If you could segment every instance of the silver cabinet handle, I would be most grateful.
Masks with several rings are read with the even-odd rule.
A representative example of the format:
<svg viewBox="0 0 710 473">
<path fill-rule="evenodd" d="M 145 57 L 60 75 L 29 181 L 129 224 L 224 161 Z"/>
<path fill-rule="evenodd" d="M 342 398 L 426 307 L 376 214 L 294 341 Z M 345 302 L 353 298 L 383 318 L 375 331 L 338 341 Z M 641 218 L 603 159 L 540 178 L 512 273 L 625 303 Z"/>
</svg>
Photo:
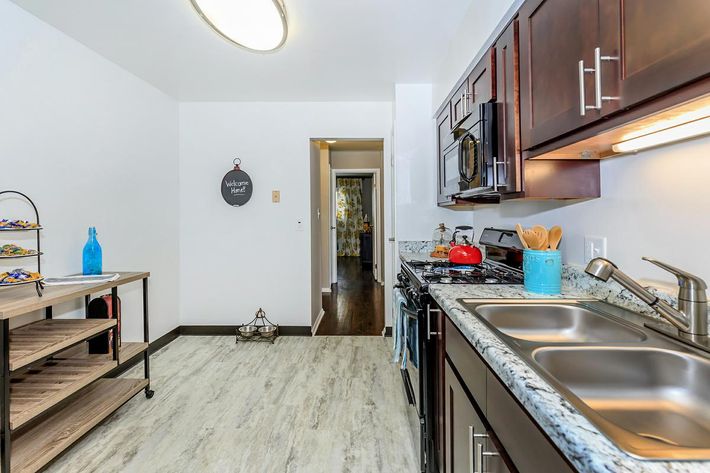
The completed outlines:
<svg viewBox="0 0 710 473">
<path fill-rule="evenodd" d="M 497 161 L 497 157 L 493 157 L 493 173 L 494 183 L 493 188 L 494 192 L 498 192 L 498 186 L 500 185 L 499 181 L 498 166 L 503 165 L 501 166 L 505 166 L 508 164 L 504 161 Z M 507 185 L 505 183 L 501 185 L 505 185 Z"/>
<path fill-rule="evenodd" d="M 482 463 L 483 459 L 483 444 L 481 443 L 477 443 L 476 446 L 475 452 L 476 452 L 475 456 L 475 460 L 476 468 L 475 473 L 483 473 Z"/>
<path fill-rule="evenodd" d="M 474 428 L 471 424 L 469 427 L 469 436 L 468 440 L 469 444 L 469 473 L 475 473 L 475 465 L 476 463 L 474 459 Z"/>
<path fill-rule="evenodd" d="M 462 118 L 466 116 L 470 113 L 468 105 L 469 105 L 468 100 L 473 96 L 468 91 L 464 91 L 461 96 L 462 110 Z"/>
<path fill-rule="evenodd" d="M 469 425 L 469 448 L 470 469 L 472 473 L 483 473 L 482 468 L 483 446 L 482 441 L 481 443 L 477 443 L 474 450 L 474 439 L 479 438 L 483 439 L 488 438 L 488 434 L 474 434 L 474 427 Z"/>
<path fill-rule="evenodd" d="M 601 110 L 603 101 L 608 101 L 619 100 L 619 97 L 609 96 L 602 95 L 602 61 L 618 61 L 620 57 L 612 56 L 601 56 L 601 50 L 598 46 L 594 51 L 594 68 L 585 68 L 583 59 L 578 62 L 579 85 L 580 91 L 580 112 L 581 116 L 585 116 L 587 110 Z M 585 73 L 594 73 L 595 95 L 594 105 L 586 105 L 584 77 Z"/>
<path fill-rule="evenodd" d="M 597 110 L 601 110 L 603 101 L 608 101 L 619 100 L 619 97 L 605 96 L 602 95 L 602 61 L 614 61 L 619 60 L 619 57 L 609 56 L 601 56 L 601 50 L 598 46 L 594 51 L 595 63 L 594 72 L 595 70 L 595 107 Z"/>
<path fill-rule="evenodd" d="M 431 314 L 432 312 L 439 313 L 442 311 L 438 309 L 431 309 L 429 305 L 427 305 L 427 340 L 430 340 L 432 335 L 437 336 L 438 336 L 442 333 L 438 332 L 432 332 L 431 329 Z"/>
<path fill-rule="evenodd" d="M 585 116 L 587 110 L 593 110 L 597 108 L 593 106 L 586 105 L 585 78 L 585 73 L 594 73 L 596 69 L 592 68 L 585 68 L 583 59 L 578 62 L 579 85 L 580 101 L 580 115 Z"/>
<path fill-rule="evenodd" d="M 483 457 L 491 457 L 500 456 L 499 452 L 492 452 L 484 451 L 483 448 L 484 448 L 483 441 L 476 444 L 475 453 L 475 458 L 474 462 L 476 466 L 475 473 L 485 473 L 483 467 Z M 475 434 L 470 437 L 475 438 L 485 439 L 489 438 L 488 434 Z M 472 426 L 468 429 L 470 429 L 470 435 L 474 431 Z M 473 441 L 471 438 L 471 442 Z"/>
</svg>

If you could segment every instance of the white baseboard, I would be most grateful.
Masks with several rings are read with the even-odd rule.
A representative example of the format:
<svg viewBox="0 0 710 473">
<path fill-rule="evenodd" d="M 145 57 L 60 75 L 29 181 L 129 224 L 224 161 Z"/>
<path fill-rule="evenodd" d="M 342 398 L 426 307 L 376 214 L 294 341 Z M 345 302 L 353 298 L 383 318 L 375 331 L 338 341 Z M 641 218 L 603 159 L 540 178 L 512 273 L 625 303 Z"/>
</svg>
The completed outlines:
<svg viewBox="0 0 710 473">
<path fill-rule="evenodd" d="M 317 332 L 318 328 L 325 313 L 323 308 L 322 307 L 316 319 L 315 323 L 313 324 L 311 332 L 314 337 Z"/>
<path fill-rule="evenodd" d="M 330 287 L 326 288 L 322 288 L 322 293 L 330 293 L 332 292 Z"/>
</svg>

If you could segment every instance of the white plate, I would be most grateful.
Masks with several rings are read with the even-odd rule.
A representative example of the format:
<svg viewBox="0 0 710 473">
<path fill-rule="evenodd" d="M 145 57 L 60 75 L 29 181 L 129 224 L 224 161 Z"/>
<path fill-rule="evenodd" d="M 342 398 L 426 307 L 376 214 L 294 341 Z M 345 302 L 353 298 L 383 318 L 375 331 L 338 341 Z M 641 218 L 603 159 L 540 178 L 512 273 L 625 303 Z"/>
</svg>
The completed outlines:
<svg viewBox="0 0 710 473">
<path fill-rule="evenodd" d="M 4 255 L 0 254 L 0 259 L 13 259 L 17 258 L 34 257 L 44 254 L 41 252 L 38 253 L 36 250 L 29 250 L 32 252 L 24 255 Z"/>
<path fill-rule="evenodd" d="M 35 283 L 44 281 L 44 277 L 40 277 L 40 278 L 32 280 L 27 281 L 13 282 L 12 283 L 0 282 L 0 288 L 5 287 L 11 287 L 29 284 L 33 284 Z"/>
<path fill-rule="evenodd" d="M 10 227 L 0 227 L 0 231 L 26 231 L 41 230 L 43 229 L 42 225 L 37 227 L 31 228 Z"/>
</svg>

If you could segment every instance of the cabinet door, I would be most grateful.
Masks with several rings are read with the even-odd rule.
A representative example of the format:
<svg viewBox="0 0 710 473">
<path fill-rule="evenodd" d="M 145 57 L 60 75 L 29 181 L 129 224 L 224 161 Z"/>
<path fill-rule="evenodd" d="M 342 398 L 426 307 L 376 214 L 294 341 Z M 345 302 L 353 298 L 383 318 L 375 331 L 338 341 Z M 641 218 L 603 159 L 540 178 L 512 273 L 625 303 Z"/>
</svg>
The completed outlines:
<svg viewBox="0 0 710 473">
<path fill-rule="evenodd" d="M 704 0 L 599 0 L 602 54 L 621 58 L 621 63 L 609 61 L 603 63 L 602 71 L 604 76 L 614 76 L 621 79 L 618 93 L 622 107 L 627 107 L 658 95 L 710 74 L 710 28 L 707 23 L 710 18 L 710 2 Z M 611 92 L 604 90 L 605 95 L 614 93 L 613 88 Z M 614 84 L 605 84 L 610 88 Z"/>
<path fill-rule="evenodd" d="M 458 152 L 455 147 L 453 134 L 451 132 L 450 108 L 448 103 L 447 105 L 437 118 L 436 122 L 437 144 L 437 164 L 438 170 L 437 201 L 439 204 L 451 202 L 450 196 L 458 191 L 458 182 L 459 178 L 458 167 Z"/>
<path fill-rule="evenodd" d="M 496 97 L 496 83 L 494 79 L 496 66 L 495 61 L 495 49 L 490 49 L 481 59 L 471 72 L 467 79 L 468 87 L 468 95 L 470 102 L 468 110 L 478 115 L 478 105 L 483 103 L 493 101 Z"/>
<path fill-rule="evenodd" d="M 480 465 L 475 464 L 477 449 L 481 448 L 478 444 L 485 441 L 486 429 L 447 360 L 445 364 L 445 406 L 446 454 L 445 473 L 469 473 L 482 471 Z"/>
<path fill-rule="evenodd" d="M 504 193 L 518 192 L 522 191 L 522 175 L 521 171 L 522 159 L 520 146 L 519 89 L 518 20 L 516 19 L 506 28 L 495 44 L 496 99 L 499 104 L 499 134 L 497 155 L 495 160 L 497 182 L 499 192 Z"/>
<path fill-rule="evenodd" d="M 600 113 L 595 110 L 583 111 L 583 105 L 592 105 L 594 97 L 594 74 L 583 73 L 580 79 L 579 60 L 584 61 L 584 68 L 594 68 L 594 50 L 598 45 L 598 6 L 596 0 L 528 0 L 519 11 L 520 33 L 520 89 L 522 136 L 522 149 L 529 149 L 580 127 L 600 118 Z"/>
</svg>

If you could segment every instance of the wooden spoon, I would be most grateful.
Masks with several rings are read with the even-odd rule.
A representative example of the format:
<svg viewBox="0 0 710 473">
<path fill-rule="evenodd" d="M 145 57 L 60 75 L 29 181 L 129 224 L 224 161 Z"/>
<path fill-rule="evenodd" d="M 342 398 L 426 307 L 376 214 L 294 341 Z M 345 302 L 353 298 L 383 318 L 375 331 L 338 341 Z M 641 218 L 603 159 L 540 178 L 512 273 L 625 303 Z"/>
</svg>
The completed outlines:
<svg viewBox="0 0 710 473">
<path fill-rule="evenodd" d="M 528 245 L 530 249 L 538 249 L 542 242 L 541 242 L 538 234 L 531 229 L 526 229 L 523 234 L 524 238 Z"/>
<path fill-rule="evenodd" d="M 530 247 L 525 238 L 525 237 L 523 228 L 520 223 L 516 224 L 516 231 L 518 235 L 518 236 L 522 243 L 525 249 L 529 249 Z"/>
<path fill-rule="evenodd" d="M 544 250 L 548 249 L 549 244 L 548 239 L 548 232 L 545 226 L 540 225 L 536 225 L 532 227 L 532 231 L 538 236 L 538 240 L 539 244 L 535 249 L 540 250 Z"/>
<path fill-rule="evenodd" d="M 549 232 L 549 245 L 551 250 L 557 250 L 562 237 L 563 232 L 560 226 L 553 226 Z"/>
</svg>

